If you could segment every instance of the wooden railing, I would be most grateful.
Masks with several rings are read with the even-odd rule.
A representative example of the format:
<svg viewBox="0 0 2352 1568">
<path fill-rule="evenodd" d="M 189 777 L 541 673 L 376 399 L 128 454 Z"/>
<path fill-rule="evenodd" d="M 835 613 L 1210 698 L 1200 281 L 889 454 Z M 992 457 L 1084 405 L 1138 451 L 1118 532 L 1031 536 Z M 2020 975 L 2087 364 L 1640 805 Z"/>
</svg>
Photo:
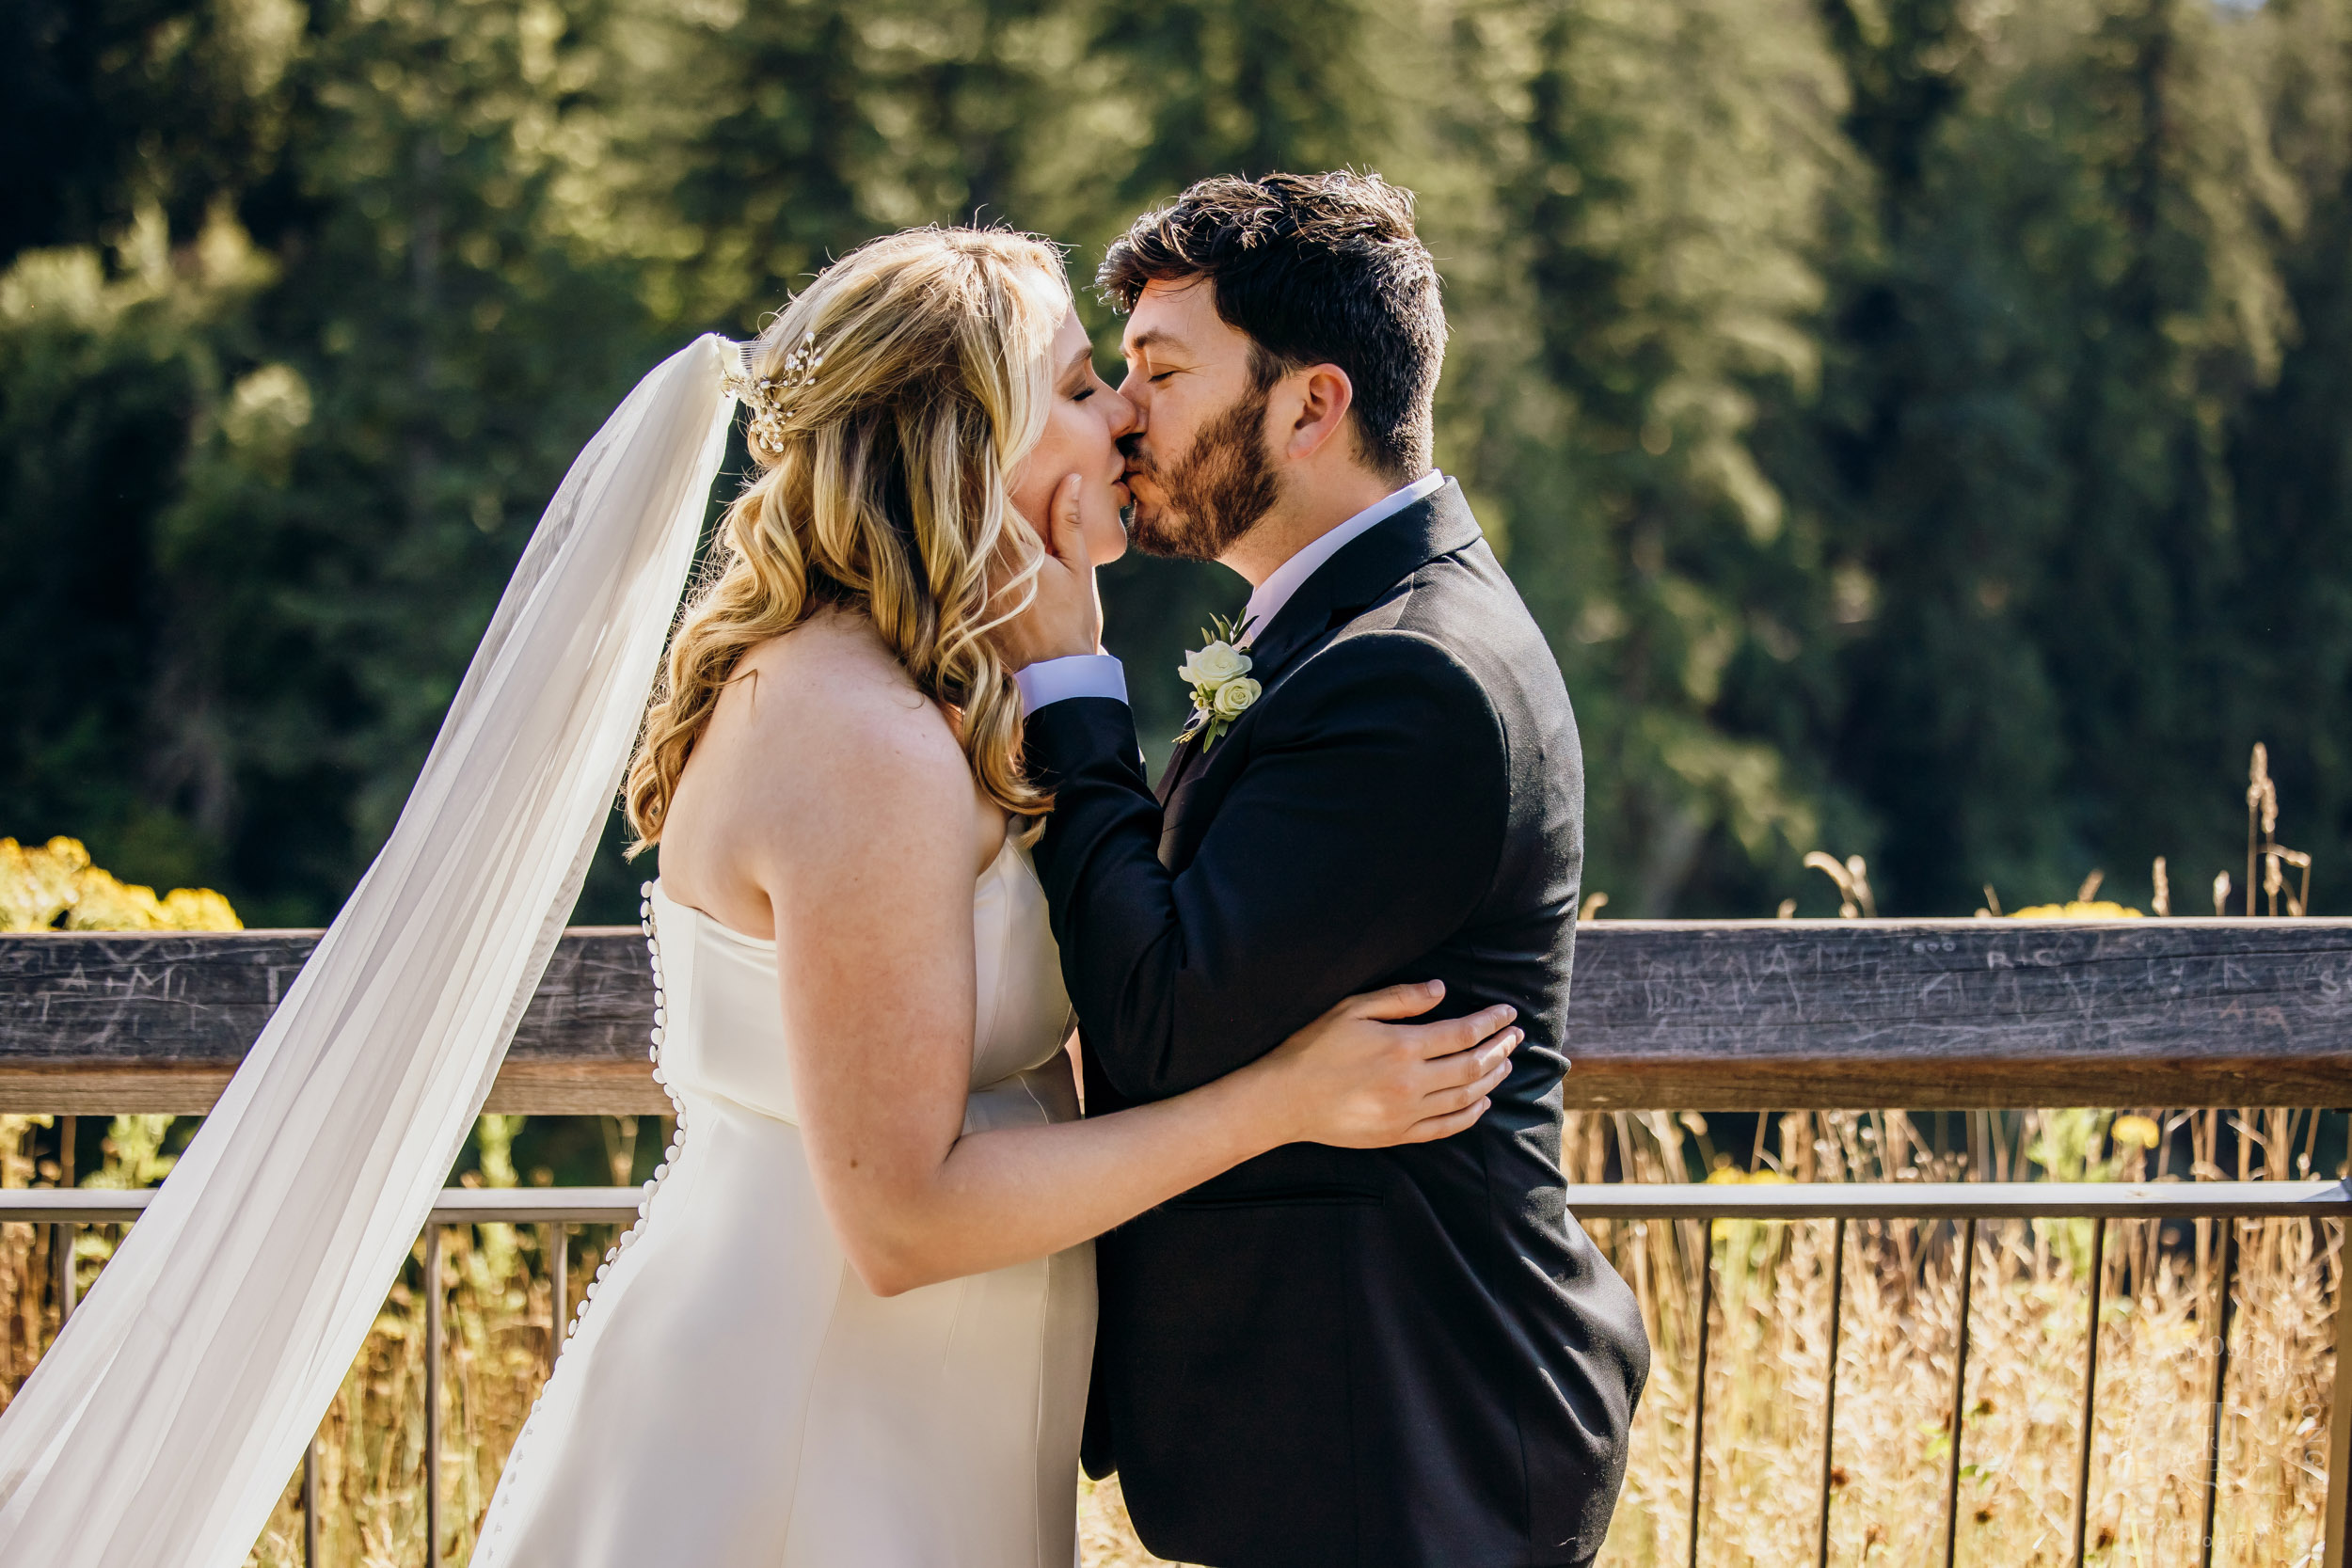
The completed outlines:
<svg viewBox="0 0 2352 1568">
<path fill-rule="evenodd" d="M 1603 923 L 1581 929 L 1570 1015 L 1569 1109 L 1776 1110 L 2101 1105 L 2341 1107 L 2352 1103 L 2352 921 L 2151 920 L 2063 924 L 1990 921 Z M 315 931 L 0 936 L 0 1111 L 42 1113 L 205 1112 L 317 942 Z M 2352 1196 L 2340 1181 L 2122 1186 L 1963 1184 L 1818 1187 L 1636 1186 L 1573 1189 L 1570 1209 L 1582 1218 L 1709 1223 L 1712 1216 L 1833 1218 L 1841 1261 L 1848 1225 L 1900 1217 L 1964 1225 L 1956 1256 L 1972 1260 L 1979 1221 L 2021 1215 L 2096 1215 L 2071 1561 L 2081 1563 L 2099 1334 L 2098 1256 L 2108 1220 L 2180 1214 L 2225 1223 L 2201 1560 L 2212 1561 L 2235 1228 L 2245 1216 L 2299 1213 L 2344 1222 Z M 564 939 L 500 1073 L 490 1109 L 538 1114 L 666 1112 L 644 1053 L 653 997 L 643 939 L 635 929 L 577 928 Z M 621 1218 L 640 1195 L 600 1190 L 447 1194 L 427 1229 L 428 1277 L 437 1278 L 440 1226 L 493 1218 L 550 1224 Z M 2323 1562 L 2347 1563 L 2347 1452 L 2352 1452 L 2352 1326 L 2339 1306 Z M 8 1192 L 0 1218 L 71 1227 L 133 1220 L 146 1193 Z M 1831 1264 L 1831 1405 L 1823 1420 L 1820 1530 L 1789 1557 L 1827 1562 L 1840 1262 Z M 1710 1273 L 1703 1269 L 1692 1442 L 1690 1560 L 1697 1561 Z M 1957 1392 L 1949 1412 L 1942 1560 L 1952 1561 L 1963 1434 Z M 1968 1268 L 1963 1265 L 1955 1391 L 1966 1375 Z M 564 1318 L 565 1245 L 554 1247 L 556 1318 Z M 438 1367 L 439 1302 L 427 1314 L 428 1368 Z M 427 1519 L 438 1521 L 437 1466 L 427 1465 Z M 305 1519 L 316 1527 L 314 1475 L 305 1468 Z M 59 1282 L 59 1309 L 72 1307 L 71 1275 Z M 427 1452 L 438 1450 L 437 1424 L 428 1414 Z"/>
<path fill-rule="evenodd" d="M 1565 1102 L 1570 1109 L 1800 1110 L 1879 1106 L 1932 1109 L 2066 1105 L 2334 1106 L 2352 1104 L 2352 920 L 2196 920 L 2054 923 L 2010 921 L 1592 923 L 1578 933 Z M 0 1111 L 199 1113 L 209 1108 L 318 940 L 315 931 L 254 931 L 199 935 L 51 934 L 0 937 Z M 489 1109 L 539 1114 L 665 1112 L 644 1054 L 652 991 L 643 938 L 634 928 L 575 928 L 563 941 L 496 1083 Z"/>
</svg>

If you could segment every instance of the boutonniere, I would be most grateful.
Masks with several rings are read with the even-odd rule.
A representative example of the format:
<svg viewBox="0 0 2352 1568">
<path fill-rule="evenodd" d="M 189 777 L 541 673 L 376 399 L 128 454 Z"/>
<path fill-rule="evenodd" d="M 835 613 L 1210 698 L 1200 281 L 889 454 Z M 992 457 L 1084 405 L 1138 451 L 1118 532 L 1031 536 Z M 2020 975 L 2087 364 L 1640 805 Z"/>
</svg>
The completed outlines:
<svg viewBox="0 0 2352 1568">
<path fill-rule="evenodd" d="M 1188 653 L 1178 673 L 1190 686 L 1194 714 L 1176 740 L 1180 743 L 1203 735 L 1203 752 L 1262 695 L 1262 684 L 1248 675 L 1254 662 L 1248 653 L 1252 624 L 1236 625 L 1220 616 L 1212 618 L 1211 626 L 1203 630 L 1204 647 Z"/>
</svg>

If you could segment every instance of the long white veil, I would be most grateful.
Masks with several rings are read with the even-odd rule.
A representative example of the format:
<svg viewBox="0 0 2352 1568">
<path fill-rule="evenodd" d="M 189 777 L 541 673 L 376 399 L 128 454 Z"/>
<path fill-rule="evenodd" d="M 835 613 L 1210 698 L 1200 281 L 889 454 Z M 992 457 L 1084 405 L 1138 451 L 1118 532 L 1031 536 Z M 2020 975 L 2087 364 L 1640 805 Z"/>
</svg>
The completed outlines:
<svg viewBox="0 0 2352 1568">
<path fill-rule="evenodd" d="M 706 336 L 664 362 L 639 385 L 576 460 L 522 556 L 395 829 L 160 1193 L 0 1420 L 0 1563 L 41 1568 L 233 1568 L 245 1560 L 428 1215 L 562 930 L 613 800 L 694 551 L 733 407 L 734 345 Z"/>
</svg>

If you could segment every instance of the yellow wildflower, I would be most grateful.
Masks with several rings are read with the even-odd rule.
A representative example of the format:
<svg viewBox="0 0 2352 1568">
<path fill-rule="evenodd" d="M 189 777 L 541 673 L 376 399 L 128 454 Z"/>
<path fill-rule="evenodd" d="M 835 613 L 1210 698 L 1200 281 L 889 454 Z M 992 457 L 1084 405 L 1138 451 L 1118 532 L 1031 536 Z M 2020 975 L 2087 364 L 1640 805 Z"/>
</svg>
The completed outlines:
<svg viewBox="0 0 2352 1568">
<path fill-rule="evenodd" d="M 77 879 L 91 862 L 86 848 L 77 841 L 58 836 L 46 845 L 26 848 L 12 838 L 0 838 L 0 931 L 28 931 L 53 928 L 58 918 L 75 902 Z"/>
<path fill-rule="evenodd" d="M 1711 1171 L 1707 1179 L 1708 1184 L 1746 1184 L 1770 1185 L 1789 1184 L 1789 1178 L 1778 1171 L 1764 1166 L 1752 1172 L 1743 1171 L 1735 1165 L 1725 1164 Z"/>
<path fill-rule="evenodd" d="M 94 930 L 242 930 L 242 924 L 225 896 L 210 889 L 175 889 L 159 899 L 152 887 L 124 883 L 92 863 L 88 851 L 80 841 L 58 836 L 43 846 L 27 848 L 11 838 L 0 838 L 0 931 Z"/>
<path fill-rule="evenodd" d="M 2141 918 L 2142 911 L 2106 900 L 2086 901 L 2077 899 L 2061 904 L 2046 904 L 2022 908 L 2011 912 L 2010 919 L 2052 919 L 2085 920 Z"/>
<path fill-rule="evenodd" d="M 242 922 L 227 898 L 216 891 L 207 888 L 177 888 L 165 895 L 161 901 L 163 924 L 161 928 L 183 931 L 213 931 L 243 929 Z"/>
</svg>

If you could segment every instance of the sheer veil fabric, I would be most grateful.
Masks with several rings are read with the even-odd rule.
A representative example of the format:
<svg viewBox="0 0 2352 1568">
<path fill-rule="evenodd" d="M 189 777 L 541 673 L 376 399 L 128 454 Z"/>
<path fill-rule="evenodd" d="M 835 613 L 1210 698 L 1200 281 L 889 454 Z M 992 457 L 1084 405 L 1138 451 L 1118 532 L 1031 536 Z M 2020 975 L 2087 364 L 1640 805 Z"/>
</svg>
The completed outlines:
<svg viewBox="0 0 2352 1568">
<path fill-rule="evenodd" d="M 733 410 L 737 347 L 707 335 L 662 363 L 635 388 L 573 464 L 519 562 L 393 832 L 164 1187 L 0 1421 L 0 1562 L 56 1568 L 232 1568 L 246 1560 L 427 1216 L 562 930 L 617 788 L 690 568 Z"/>
</svg>

